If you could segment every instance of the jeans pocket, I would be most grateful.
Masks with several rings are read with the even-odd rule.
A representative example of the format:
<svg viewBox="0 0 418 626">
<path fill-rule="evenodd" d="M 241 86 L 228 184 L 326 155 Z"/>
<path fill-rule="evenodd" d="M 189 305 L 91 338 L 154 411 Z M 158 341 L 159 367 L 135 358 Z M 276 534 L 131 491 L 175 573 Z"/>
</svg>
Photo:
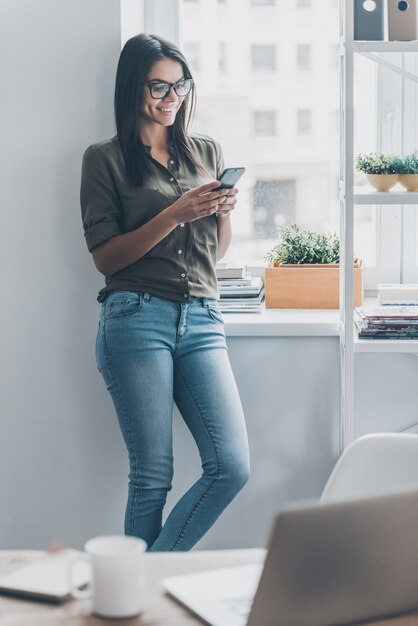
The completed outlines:
<svg viewBox="0 0 418 626">
<path fill-rule="evenodd" d="M 224 321 L 223 316 L 221 312 L 217 303 L 208 303 L 207 306 L 209 315 L 211 319 L 220 324 L 224 324 Z"/>
<path fill-rule="evenodd" d="M 143 294 L 135 292 L 116 292 L 110 294 L 107 298 L 105 303 L 104 318 L 107 320 L 124 317 L 127 317 L 136 313 L 141 308 L 143 300 Z"/>
</svg>

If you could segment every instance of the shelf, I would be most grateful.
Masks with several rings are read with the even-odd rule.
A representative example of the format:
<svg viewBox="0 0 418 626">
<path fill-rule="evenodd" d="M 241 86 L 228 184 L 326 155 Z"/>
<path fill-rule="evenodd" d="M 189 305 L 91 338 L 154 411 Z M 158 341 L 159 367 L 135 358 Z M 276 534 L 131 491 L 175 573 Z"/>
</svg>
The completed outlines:
<svg viewBox="0 0 418 626">
<path fill-rule="evenodd" d="M 363 53 L 404 52 L 418 52 L 418 40 L 413 41 L 357 41 L 353 42 L 353 52 Z"/>
<path fill-rule="evenodd" d="M 353 203 L 360 205 L 381 205 L 386 204 L 393 205 L 414 204 L 418 204 L 418 192 L 408 192 L 404 190 L 397 184 L 390 192 L 383 192 L 371 191 L 372 188 L 368 186 L 362 187 L 355 187 L 354 190 Z"/>
</svg>

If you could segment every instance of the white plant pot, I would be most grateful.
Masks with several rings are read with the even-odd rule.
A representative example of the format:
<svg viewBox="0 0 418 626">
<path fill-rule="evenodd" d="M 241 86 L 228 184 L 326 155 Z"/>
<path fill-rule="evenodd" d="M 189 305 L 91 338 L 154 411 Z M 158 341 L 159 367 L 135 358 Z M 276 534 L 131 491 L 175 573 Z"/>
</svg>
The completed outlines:
<svg viewBox="0 0 418 626">
<path fill-rule="evenodd" d="M 399 180 L 399 174 L 368 174 L 367 172 L 366 176 L 369 183 L 373 188 L 380 192 L 385 192 L 390 190 Z"/>
<path fill-rule="evenodd" d="M 403 174 L 399 176 L 399 181 L 400 183 L 407 191 L 412 192 L 418 192 L 418 174 Z"/>
</svg>

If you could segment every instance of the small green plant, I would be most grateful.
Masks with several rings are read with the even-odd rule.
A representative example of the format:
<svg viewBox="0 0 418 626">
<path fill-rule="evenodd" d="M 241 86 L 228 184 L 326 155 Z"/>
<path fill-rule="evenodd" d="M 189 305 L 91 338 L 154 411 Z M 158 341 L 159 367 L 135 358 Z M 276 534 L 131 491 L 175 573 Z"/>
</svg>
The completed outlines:
<svg viewBox="0 0 418 626">
<path fill-rule="evenodd" d="M 402 174 L 418 174 L 418 157 L 414 154 L 410 154 L 403 158 L 404 159 L 400 158 L 398 166 L 397 173 Z"/>
<path fill-rule="evenodd" d="M 359 154 L 356 158 L 355 165 L 357 170 L 369 174 L 394 174 L 399 173 L 399 168 L 401 165 L 402 159 L 395 155 L 386 155 L 382 153 L 372 153 L 368 154 Z"/>
<path fill-rule="evenodd" d="M 316 233 L 308 230 L 302 231 L 295 223 L 293 225 L 282 227 L 279 234 L 280 238 L 280 243 L 271 249 L 267 254 L 265 258 L 269 263 L 294 264 L 324 264 L 339 263 L 340 249 L 339 239 L 336 234 L 328 234 Z"/>
</svg>

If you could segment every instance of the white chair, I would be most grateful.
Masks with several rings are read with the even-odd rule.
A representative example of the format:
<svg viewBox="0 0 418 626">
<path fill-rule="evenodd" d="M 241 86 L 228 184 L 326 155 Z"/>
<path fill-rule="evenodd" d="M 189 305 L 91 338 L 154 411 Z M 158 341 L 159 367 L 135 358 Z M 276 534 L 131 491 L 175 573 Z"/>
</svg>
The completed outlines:
<svg viewBox="0 0 418 626">
<path fill-rule="evenodd" d="M 321 503 L 325 503 L 351 499 L 381 495 L 395 491 L 401 491 L 418 488 L 418 435 L 402 433 L 380 433 L 363 436 L 357 439 L 346 448 L 338 460 L 326 484 L 321 497 Z"/>
</svg>

